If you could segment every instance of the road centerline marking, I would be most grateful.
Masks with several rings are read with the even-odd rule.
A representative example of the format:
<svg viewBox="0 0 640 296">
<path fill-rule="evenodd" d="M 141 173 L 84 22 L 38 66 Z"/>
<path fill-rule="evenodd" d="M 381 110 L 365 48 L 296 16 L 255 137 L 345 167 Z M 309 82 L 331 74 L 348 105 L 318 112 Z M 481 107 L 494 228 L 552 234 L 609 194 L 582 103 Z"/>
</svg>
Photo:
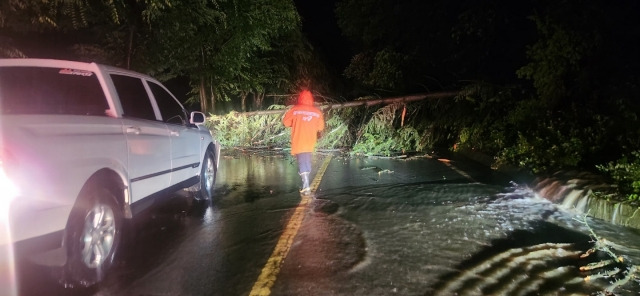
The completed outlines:
<svg viewBox="0 0 640 296">
<path fill-rule="evenodd" d="M 439 161 L 447 166 L 452 169 L 459 174 L 473 182 L 477 182 L 475 179 L 465 172 L 452 165 L 450 160 L 446 159 L 438 159 Z"/>
<path fill-rule="evenodd" d="M 286 227 L 279 239 L 274 250 L 264 266 L 249 295 L 252 296 L 267 296 L 271 294 L 271 289 L 275 283 L 283 262 L 287 255 L 304 217 L 308 205 L 311 200 L 310 195 L 301 195 L 301 199 L 299 205 L 297 206 Z M 332 157 L 330 154 L 325 159 L 311 184 L 311 194 L 314 194 L 318 187 Z"/>
</svg>

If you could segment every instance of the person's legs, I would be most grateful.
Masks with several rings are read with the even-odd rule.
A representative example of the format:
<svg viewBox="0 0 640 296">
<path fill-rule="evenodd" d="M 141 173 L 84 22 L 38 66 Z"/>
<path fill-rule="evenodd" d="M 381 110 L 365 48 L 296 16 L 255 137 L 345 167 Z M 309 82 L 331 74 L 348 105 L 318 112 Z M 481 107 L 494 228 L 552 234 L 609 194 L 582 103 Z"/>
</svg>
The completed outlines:
<svg viewBox="0 0 640 296">
<path fill-rule="evenodd" d="M 306 193 L 310 192 L 309 177 L 309 172 L 302 172 L 304 173 L 300 173 L 300 174 L 302 181 L 302 189 L 299 191 L 305 193 Z"/>
<path fill-rule="evenodd" d="M 299 174 L 306 172 L 308 173 L 311 172 L 312 153 L 308 152 L 304 152 L 306 153 L 300 153 L 296 155 L 297 160 L 299 169 Z"/>
<path fill-rule="evenodd" d="M 301 153 L 296 155 L 297 160 L 299 168 L 299 173 L 301 177 L 302 181 L 302 188 L 301 192 L 306 192 L 310 191 L 309 176 L 311 171 L 312 153 Z"/>
</svg>

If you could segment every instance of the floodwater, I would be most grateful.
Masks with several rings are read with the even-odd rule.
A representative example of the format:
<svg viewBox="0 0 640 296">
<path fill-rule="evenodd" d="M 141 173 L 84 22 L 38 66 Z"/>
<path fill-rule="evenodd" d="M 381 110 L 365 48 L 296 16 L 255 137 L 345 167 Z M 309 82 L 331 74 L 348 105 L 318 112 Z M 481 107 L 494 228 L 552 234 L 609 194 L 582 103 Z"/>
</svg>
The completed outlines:
<svg viewBox="0 0 640 296">
<path fill-rule="evenodd" d="M 283 285 L 275 285 L 275 295 L 299 295 L 314 291 L 321 295 L 589 295 L 605 291 L 623 295 L 637 294 L 640 290 L 636 278 L 626 276 L 635 263 L 640 262 L 640 234 L 637 230 L 620 227 L 562 210 L 546 200 L 538 197 L 525 185 L 510 181 L 509 177 L 463 161 L 430 158 L 407 160 L 337 158 L 328 168 L 315 204 L 316 213 L 330 208 L 326 215 L 317 214 L 306 223 L 313 224 L 323 220 L 331 220 L 352 232 L 352 246 L 339 248 L 341 253 L 352 248 L 362 248 L 363 252 L 350 251 L 360 259 L 325 256 L 330 265 L 343 265 L 324 278 L 305 279 L 291 272 Z M 593 246 L 593 234 L 605 240 L 615 255 L 624 258 L 623 263 L 613 263 L 588 271 L 580 271 L 580 267 L 595 262 L 606 262 L 610 257 L 600 250 L 584 258 L 579 257 Z M 299 246 L 294 244 L 291 252 L 296 255 L 296 247 L 303 249 L 305 234 L 303 227 Z M 618 288 L 611 283 L 626 278 L 630 281 Z M 598 279 L 598 274 L 610 276 Z M 340 233 L 340 229 L 327 228 Z"/>
<path fill-rule="evenodd" d="M 379 159 L 331 155 L 331 160 L 323 175 L 313 199 L 306 207 L 304 217 L 271 289 L 271 295 L 596 295 L 608 290 L 618 295 L 637 295 L 640 291 L 640 286 L 635 278 L 626 275 L 640 260 L 640 232 L 568 212 L 539 197 L 517 177 L 504 175 L 459 157 L 419 157 L 408 159 Z M 43 280 L 50 272 L 34 271 L 23 278 L 24 295 L 131 295 L 248 295 L 275 247 L 293 212 L 301 200 L 298 190 L 300 182 L 295 160 L 283 152 L 266 155 L 240 154 L 222 158 L 217 176 L 215 201 L 209 205 L 195 205 L 187 198 L 177 197 L 158 206 L 148 217 L 137 222 L 135 242 L 126 250 L 118 269 L 102 284 L 82 292 L 56 288 L 53 282 Z M 579 256 L 595 246 L 593 234 L 600 238 L 599 242 L 624 261 L 605 264 L 610 256 L 600 250 L 585 258 Z M 318 167 L 330 154 L 317 153 L 314 159 L 314 168 Z M 579 267 L 602 261 L 604 266 L 581 272 Z"/>
</svg>

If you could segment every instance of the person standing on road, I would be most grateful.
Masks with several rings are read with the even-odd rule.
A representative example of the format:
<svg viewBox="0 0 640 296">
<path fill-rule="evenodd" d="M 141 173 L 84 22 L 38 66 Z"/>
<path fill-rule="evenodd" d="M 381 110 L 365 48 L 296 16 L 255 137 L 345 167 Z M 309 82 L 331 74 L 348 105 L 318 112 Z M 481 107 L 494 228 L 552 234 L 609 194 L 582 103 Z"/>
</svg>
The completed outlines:
<svg viewBox="0 0 640 296">
<path fill-rule="evenodd" d="M 311 170 L 312 157 L 318 137 L 318 133 L 324 130 L 324 119 L 323 114 L 320 109 L 314 106 L 314 101 L 313 96 L 310 91 L 305 90 L 300 93 L 297 104 L 287 111 L 283 118 L 283 125 L 291 128 L 291 154 L 295 156 L 298 162 L 299 174 L 302 180 L 302 188 L 300 192 L 306 194 L 310 193 L 309 177 Z"/>
</svg>

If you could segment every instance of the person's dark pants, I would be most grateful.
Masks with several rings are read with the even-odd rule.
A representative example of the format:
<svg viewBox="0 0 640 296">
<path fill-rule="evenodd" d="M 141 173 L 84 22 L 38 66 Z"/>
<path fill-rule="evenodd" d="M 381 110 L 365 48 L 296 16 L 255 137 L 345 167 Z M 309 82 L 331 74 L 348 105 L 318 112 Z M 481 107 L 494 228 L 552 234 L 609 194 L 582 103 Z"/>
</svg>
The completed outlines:
<svg viewBox="0 0 640 296">
<path fill-rule="evenodd" d="M 312 160 L 312 153 L 310 152 L 306 152 L 304 153 L 300 153 L 296 155 L 297 160 L 299 169 L 299 174 L 305 173 L 309 173 L 311 172 Z"/>
<path fill-rule="evenodd" d="M 311 171 L 312 157 L 312 153 L 300 153 L 296 155 L 299 168 L 299 173 L 301 177 L 302 181 L 302 188 L 301 192 L 308 193 L 310 192 L 309 176 Z"/>
</svg>

